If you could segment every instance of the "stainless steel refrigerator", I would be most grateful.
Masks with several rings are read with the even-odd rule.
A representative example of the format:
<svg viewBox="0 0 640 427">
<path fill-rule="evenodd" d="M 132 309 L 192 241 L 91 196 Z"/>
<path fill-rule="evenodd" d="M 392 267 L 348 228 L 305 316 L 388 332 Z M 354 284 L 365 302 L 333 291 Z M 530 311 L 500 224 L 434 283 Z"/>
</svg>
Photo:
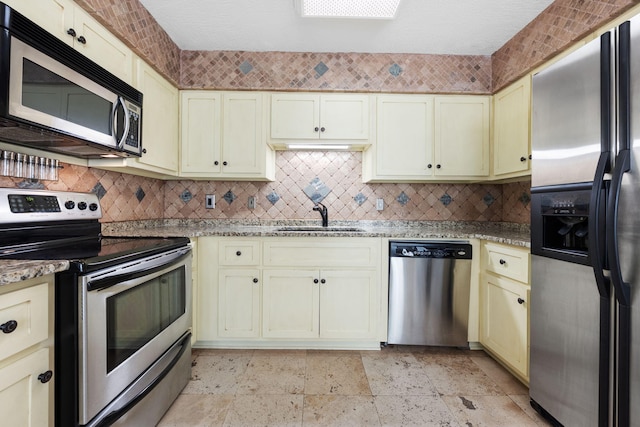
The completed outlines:
<svg viewBox="0 0 640 427">
<path fill-rule="evenodd" d="M 638 290 L 640 283 L 640 174 L 638 160 L 640 153 L 640 18 L 634 18 L 575 51 L 533 77 L 531 247 L 532 257 L 530 317 L 530 394 L 532 406 L 555 423 L 567 426 L 640 426 L 640 304 Z"/>
</svg>

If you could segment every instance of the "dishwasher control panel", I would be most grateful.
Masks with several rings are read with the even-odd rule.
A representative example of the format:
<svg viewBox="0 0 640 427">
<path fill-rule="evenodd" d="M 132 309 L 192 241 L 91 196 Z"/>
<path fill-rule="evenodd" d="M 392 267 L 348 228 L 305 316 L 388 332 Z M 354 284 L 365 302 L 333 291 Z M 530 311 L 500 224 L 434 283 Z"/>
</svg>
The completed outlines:
<svg viewBox="0 0 640 427">
<path fill-rule="evenodd" d="M 392 241 L 390 244 L 390 256 L 395 257 L 439 258 L 472 259 L 472 249 L 470 244 L 466 242 L 433 241 L 415 242 L 396 242 Z"/>
</svg>

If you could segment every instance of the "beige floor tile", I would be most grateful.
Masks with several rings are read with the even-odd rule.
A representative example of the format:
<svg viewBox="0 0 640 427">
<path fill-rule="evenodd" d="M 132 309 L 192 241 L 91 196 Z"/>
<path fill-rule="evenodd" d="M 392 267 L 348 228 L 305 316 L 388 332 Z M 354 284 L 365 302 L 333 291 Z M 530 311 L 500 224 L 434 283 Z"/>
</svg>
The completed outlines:
<svg viewBox="0 0 640 427">
<path fill-rule="evenodd" d="M 408 427 L 412 426 L 429 427 L 458 427 L 459 425 L 456 419 L 448 407 L 440 397 L 428 396 L 376 396 L 374 400 L 382 426 L 401 426 Z"/>
<path fill-rule="evenodd" d="M 303 423 L 305 427 L 310 426 L 320 426 L 324 427 L 331 426 L 379 426 L 380 422 L 372 396 L 347 396 L 325 395 L 305 395 L 304 400 Z"/>
<path fill-rule="evenodd" d="M 369 383 L 371 391 L 374 396 L 381 395 L 428 395 L 437 396 L 437 392 L 429 380 L 428 376 L 421 363 L 410 353 L 393 353 L 379 352 L 375 353 L 363 352 L 362 356 L 362 360 Z"/>
<path fill-rule="evenodd" d="M 292 426 L 302 426 L 303 406 L 304 397 L 300 395 L 283 394 L 285 395 L 240 395 L 236 397 L 228 411 L 224 426 L 232 427 L 261 426 L 287 427 Z"/>
<path fill-rule="evenodd" d="M 191 395 L 181 394 L 176 400 L 160 422 L 157 427 L 215 427 L 223 425 L 228 410 L 234 400 L 234 396 L 230 395 Z"/>
<path fill-rule="evenodd" d="M 528 388 L 523 383 L 518 380 L 496 361 L 490 357 L 471 357 L 471 360 L 482 369 L 482 371 L 494 381 L 495 381 L 504 393 L 510 395 L 528 395 Z"/>
<path fill-rule="evenodd" d="M 195 364 L 192 369 L 192 378 L 183 391 L 184 394 L 235 394 L 240 380 L 247 368 L 252 357 L 253 351 L 244 351 L 223 350 L 219 351 L 200 351 L 195 359 Z"/>
<path fill-rule="evenodd" d="M 371 393 L 360 355 L 358 353 L 338 352 L 334 354 L 330 352 L 321 352 L 319 353 L 311 352 L 307 355 L 304 393 L 315 395 L 325 394 L 348 395 L 371 395 Z"/>
<path fill-rule="evenodd" d="M 535 421 L 537 425 L 542 426 L 551 426 L 551 424 L 545 419 L 536 411 L 531 407 L 530 402 L 530 398 L 528 394 L 524 395 L 511 395 L 509 396 L 527 415 Z"/>
<path fill-rule="evenodd" d="M 458 421 L 462 425 L 467 425 L 477 427 L 536 427 L 537 425 L 516 403 L 507 396 L 444 396 L 443 399 Z"/>
<path fill-rule="evenodd" d="M 256 351 L 251 359 L 239 385 L 238 384 L 237 394 L 302 394 L 304 390 L 306 359 L 306 351 Z"/>
<path fill-rule="evenodd" d="M 488 376 L 467 356 L 448 356 L 425 354 L 416 354 L 416 358 L 421 364 L 432 384 L 440 394 L 446 396 L 469 395 L 473 396 L 478 395 L 505 395 L 493 379 Z"/>
</svg>

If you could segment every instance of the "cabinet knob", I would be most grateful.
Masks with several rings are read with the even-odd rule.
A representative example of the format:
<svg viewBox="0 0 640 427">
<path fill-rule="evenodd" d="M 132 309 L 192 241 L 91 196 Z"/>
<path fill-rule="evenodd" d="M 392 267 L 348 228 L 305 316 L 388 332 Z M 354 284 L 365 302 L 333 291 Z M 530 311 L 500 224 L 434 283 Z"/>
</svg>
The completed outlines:
<svg viewBox="0 0 640 427">
<path fill-rule="evenodd" d="M 326 280 L 325 279 L 321 279 L 320 283 L 321 282 L 323 284 L 327 283 L 326 282 Z"/>
<path fill-rule="evenodd" d="M 253 283 L 258 283 L 259 279 L 258 281 L 258 278 L 254 278 L 253 281 Z"/>
<path fill-rule="evenodd" d="M 40 382 L 44 384 L 48 382 L 52 379 L 53 373 L 51 370 L 47 370 L 46 372 L 39 374 L 37 378 Z"/>
<path fill-rule="evenodd" d="M 241 256 L 242 255 L 241 251 L 237 251 L 236 254 L 237 256 Z"/>
<path fill-rule="evenodd" d="M 432 164 L 428 164 L 427 167 L 429 169 L 433 168 L 432 167 Z"/>
<path fill-rule="evenodd" d="M 532 159 L 532 155 L 531 154 L 528 156 L 529 160 L 531 160 Z"/>
<path fill-rule="evenodd" d="M 81 36 L 77 38 L 77 41 L 82 44 L 86 44 L 86 40 L 84 36 Z"/>
<path fill-rule="evenodd" d="M 314 279 L 313 282 L 314 283 L 316 284 L 320 281 L 318 279 Z"/>
<path fill-rule="evenodd" d="M 14 320 L 10 320 L 4 323 L 5 324 L 0 325 L 0 329 L 3 333 L 8 334 L 13 332 L 17 329 L 18 323 L 18 322 Z"/>
<path fill-rule="evenodd" d="M 441 167 L 440 163 L 439 165 L 438 163 L 436 166 L 437 169 L 440 169 Z"/>
<path fill-rule="evenodd" d="M 147 152 L 146 148 L 143 148 L 142 151 L 143 154 L 146 154 Z"/>
<path fill-rule="evenodd" d="M 314 130 L 316 132 L 320 131 L 319 130 L 319 127 L 315 127 Z"/>
<path fill-rule="evenodd" d="M 76 37 L 77 33 L 76 32 L 73 28 L 70 28 L 67 30 L 67 34 L 73 37 Z"/>
<path fill-rule="evenodd" d="M 519 304 L 524 304 L 525 300 L 521 298 L 518 298 L 517 301 Z"/>
<path fill-rule="evenodd" d="M 220 164 L 219 163 L 218 161 L 214 161 L 214 165 L 216 166 Z"/>
<path fill-rule="evenodd" d="M 506 263 L 507 262 L 503 259 L 500 259 L 499 262 L 501 265 L 505 265 Z"/>
<path fill-rule="evenodd" d="M 522 162 L 524 162 L 528 159 L 527 158 L 523 156 L 523 157 L 520 158 L 521 163 Z"/>
<path fill-rule="evenodd" d="M 320 130 L 321 132 L 325 132 L 325 127 L 321 127 Z"/>
<path fill-rule="evenodd" d="M 228 164 L 228 162 L 224 161 L 223 162 L 223 166 L 227 166 Z"/>
</svg>

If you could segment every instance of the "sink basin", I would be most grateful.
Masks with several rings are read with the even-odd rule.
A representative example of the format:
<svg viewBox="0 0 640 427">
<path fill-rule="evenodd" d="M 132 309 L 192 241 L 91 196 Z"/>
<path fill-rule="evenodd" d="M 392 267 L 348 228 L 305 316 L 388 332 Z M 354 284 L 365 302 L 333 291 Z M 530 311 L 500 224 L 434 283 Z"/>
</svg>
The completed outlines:
<svg viewBox="0 0 640 427">
<path fill-rule="evenodd" d="M 277 229 L 277 231 L 286 232 L 339 232 L 358 233 L 366 231 L 360 228 L 350 227 L 331 227 L 309 226 L 290 226 L 288 227 L 281 227 Z"/>
</svg>

